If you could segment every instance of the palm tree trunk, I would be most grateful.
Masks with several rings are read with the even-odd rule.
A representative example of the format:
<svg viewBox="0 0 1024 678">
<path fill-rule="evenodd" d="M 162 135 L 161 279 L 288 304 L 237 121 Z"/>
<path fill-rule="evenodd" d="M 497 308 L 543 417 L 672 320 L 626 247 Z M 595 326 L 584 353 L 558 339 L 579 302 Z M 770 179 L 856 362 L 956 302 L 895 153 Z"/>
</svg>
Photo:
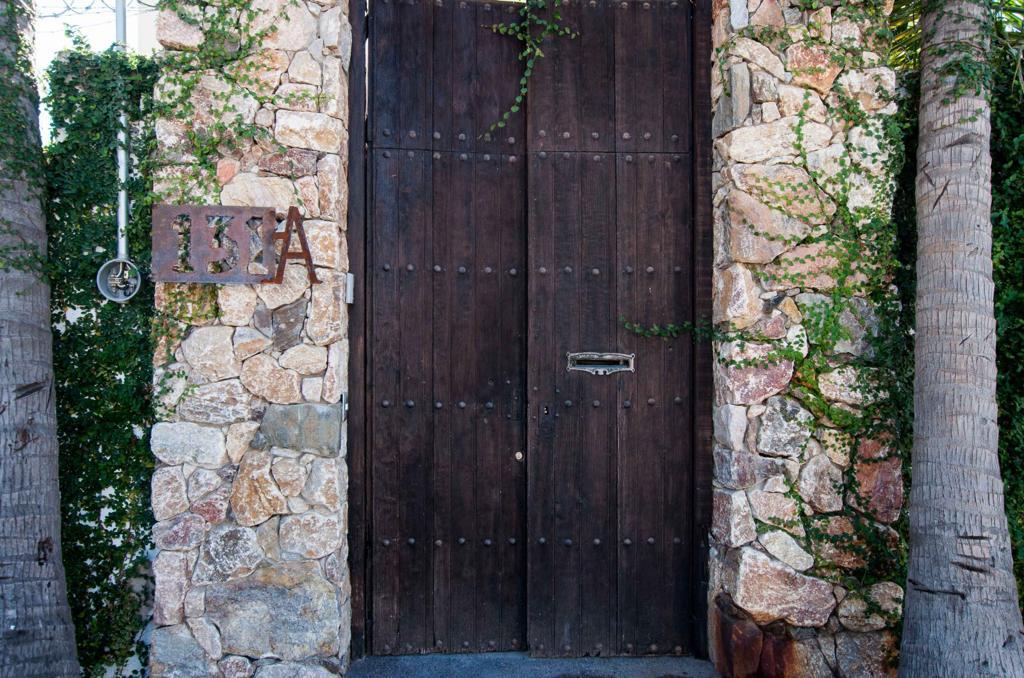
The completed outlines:
<svg viewBox="0 0 1024 678">
<path fill-rule="evenodd" d="M 0 676 L 80 676 L 61 559 L 57 445 L 48 285 L 25 258 L 46 254 L 46 233 L 41 201 L 41 156 L 34 86 L 27 72 L 31 41 L 31 4 L 20 0 L 0 0 L 0 75 L 5 93 L 0 94 L 0 143 L 7 149 L 0 152 Z"/>
<path fill-rule="evenodd" d="M 946 2 L 926 1 L 922 25 L 922 64 L 916 192 L 918 236 L 916 331 L 915 422 L 910 509 L 910 554 L 900 669 L 903 676 L 1024 676 L 1024 647 L 998 458 L 995 351 L 996 347 L 991 250 L 991 175 L 989 106 L 983 92 L 974 91 L 981 81 L 956 65 L 984 63 L 987 55 L 987 1 L 961 0 Z M 951 92 L 956 82 L 968 86 L 965 92 Z"/>
</svg>

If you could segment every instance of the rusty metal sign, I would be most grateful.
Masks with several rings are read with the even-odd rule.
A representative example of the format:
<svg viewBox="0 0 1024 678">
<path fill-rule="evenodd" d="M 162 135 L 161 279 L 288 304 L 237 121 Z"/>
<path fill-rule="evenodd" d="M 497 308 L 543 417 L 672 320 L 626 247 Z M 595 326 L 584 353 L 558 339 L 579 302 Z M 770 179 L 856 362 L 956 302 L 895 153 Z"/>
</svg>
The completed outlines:
<svg viewBox="0 0 1024 678">
<path fill-rule="evenodd" d="M 302 218 L 297 207 L 290 207 L 283 231 L 279 232 L 275 208 L 224 206 L 155 205 L 152 214 L 152 276 L 156 282 L 253 284 L 260 283 L 281 283 L 288 259 L 302 259 L 306 264 L 311 284 L 318 282 L 302 224 Z M 290 250 L 293 230 L 298 236 L 300 250 L 296 252 Z M 278 263 L 278 242 L 283 243 Z"/>
</svg>

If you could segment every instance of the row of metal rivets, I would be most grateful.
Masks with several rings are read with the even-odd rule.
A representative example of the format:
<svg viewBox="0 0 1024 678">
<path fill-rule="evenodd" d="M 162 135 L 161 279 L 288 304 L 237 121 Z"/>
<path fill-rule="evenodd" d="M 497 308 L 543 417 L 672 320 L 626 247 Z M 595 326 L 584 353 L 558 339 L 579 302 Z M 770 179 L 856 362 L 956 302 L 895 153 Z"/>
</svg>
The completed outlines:
<svg viewBox="0 0 1024 678">
<path fill-rule="evenodd" d="M 572 135 L 570 131 L 563 131 L 560 136 L 564 139 L 570 139 Z M 653 135 L 651 132 L 645 132 L 641 135 L 644 140 L 650 140 Z M 629 132 L 623 132 L 621 137 L 625 140 L 630 140 L 633 135 Z M 595 140 L 600 139 L 600 133 L 595 131 L 590 133 L 590 137 Z M 542 138 L 546 138 L 548 133 L 542 129 L 537 131 L 537 135 Z M 676 134 L 672 134 L 669 139 L 673 142 L 678 142 L 680 139 L 680 135 Z M 509 143 L 512 143 L 511 138 Z"/>
<path fill-rule="evenodd" d="M 393 131 L 388 128 L 382 128 L 381 133 L 383 137 L 391 137 Z M 418 139 L 418 132 L 414 130 L 409 130 L 406 135 L 411 139 Z M 465 141 L 469 138 L 465 132 L 461 132 L 457 136 L 458 141 Z M 506 144 L 513 145 L 516 143 L 516 138 L 512 136 L 505 138 Z M 442 137 L 442 133 L 438 131 L 433 131 L 432 138 L 439 141 Z M 484 136 L 484 141 L 489 141 L 493 138 L 487 132 Z"/>
<path fill-rule="evenodd" d="M 676 154 L 671 156 L 674 163 L 679 163 L 683 159 L 681 155 Z M 537 152 L 537 155 L 540 159 L 545 159 L 548 157 L 548 153 L 544 151 Z M 653 163 L 657 159 L 658 155 L 649 155 L 647 158 L 649 163 Z M 632 163 L 634 159 L 633 155 L 626 155 L 624 160 L 628 163 Z M 596 162 L 600 162 L 603 156 L 599 155 L 594 155 L 592 160 Z M 562 156 L 566 159 L 570 158 L 572 154 L 568 152 L 562 152 Z M 666 166 L 670 165 L 669 161 L 665 161 Z"/>
<path fill-rule="evenodd" d="M 480 539 L 480 543 L 486 547 L 490 547 L 494 545 L 494 540 L 490 538 Z M 391 545 L 396 542 L 388 538 L 382 538 L 381 545 L 386 547 Z M 569 547 L 575 544 L 571 538 L 566 538 L 561 541 L 564 546 Z M 460 545 L 465 545 L 471 541 L 464 537 L 460 537 L 455 541 Z M 411 537 L 406 539 L 407 546 L 416 546 L 417 540 Z M 542 546 L 548 543 L 546 537 L 539 537 L 536 542 Z M 622 544 L 627 547 L 632 545 L 633 541 L 629 538 L 623 538 Z M 603 541 L 599 538 L 594 538 L 591 543 L 595 546 L 600 546 Z M 652 545 L 656 543 L 655 537 L 647 537 L 646 543 Z M 438 547 L 443 546 L 444 541 L 440 539 L 436 539 L 433 544 Z M 507 539 L 508 544 L 513 545 L 517 544 L 516 538 L 511 537 Z M 677 545 L 682 543 L 681 538 L 676 537 L 672 539 L 672 543 Z"/>
<path fill-rule="evenodd" d="M 635 270 L 633 266 L 628 265 L 623 268 L 624 274 L 632 274 Z M 514 267 L 507 270 L 507 273 L 511 276 L 518 276 L 519 270 Z M 458 274 L 466 274 L 469 269 L 465 266 L 460 266 L 456 268 Z M 435 272 L 444 272 L 445 268 L 440 265 L 435 264 L 431 269 Z M 566 274 L 571 274 L 574 270 L 572 266 L 566 266 L 562 268 L 562 272 Z M 392 270 L 392 265 L 389 263 L 384 263 L 381 267 L 383 271 L 388 272 Z M 537 268 L 539 274 L 547 274 L 549 269 L 543 265 Z M 649 274 L 654 274 L 657 269 L 653 266 L 647 266 L 644 271 Z M 591 275 L 597 276 L 601 274 L 601 270 L 596 267 L 590 269 Z M 495 269 L 489 266 L 486 266 L 482 269 L 485 274 L 492 274 Z M 405 266 L 406 271 L 412 272 L 416 270 L 415 265 L 410 263 Z M 680 273 L 684 270 L 682 266 L 675 265 L 672 269 L 674 273 Z"/>
</svg>

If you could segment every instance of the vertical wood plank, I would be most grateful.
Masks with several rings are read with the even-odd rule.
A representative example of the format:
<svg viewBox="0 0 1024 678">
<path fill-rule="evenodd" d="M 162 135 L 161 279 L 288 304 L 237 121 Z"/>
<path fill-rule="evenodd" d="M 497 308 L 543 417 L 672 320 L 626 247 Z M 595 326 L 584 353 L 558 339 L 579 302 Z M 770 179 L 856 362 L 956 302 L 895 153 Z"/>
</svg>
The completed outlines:
<svg viewBox="0 0 1024 678">
<path fill-rule="evenodd" d="M 437 151 L 448 151 L 454 148 L 454 128 L 455 110 L 460 104 L 455 100 L 457 80 L 455 76 L 455 42 L 456 38 L 455 21 L 457 0 L 433 0 L 432 71 L 433 75 L 432 96 L 432 123 L 430 147 Z"/>
<path fill-rule="evenodd" d="M 579 62 L 578 86 L 579 90 L 579 116 L 578 131 L 581 143 L 575 148 L 591 151 L 612 151 L 615 147 L 615 53 L 614 4 L 603 0 L 581 0 L 573 26 L 578 30 L 576 58 Z"/>
<path fill-rule="evenodd" d="M 693 65 L 690 14 L 691 3 L 672 0 L 660 6 L 659 36 L 657 40 L 660 52 L 659 63 L 663 118 L 661 150 L 686 153 L 691 151 L 691 131 L 694 102 L 704 102 L 705 96 L 693 89 L 692 80 Z M 684 190 L 680 186 L 677 191 Z"/>
<path fill-rule="evenodd" d="M 398 146 L 408 149 L 430 149 L 432 144 L 431 138 L 433 106 L 432 95 L 432 43 L 433 4 L 426 0 L 390 0 L 398 3 L 401 28 L 401 61 L 398 87 L 400 119 Z"/>
<path fill-rule="evenodd" d="M 640 80 L 646 75 L 640 69 L 640 50 L 637 26 L 639 9 L 637 3 L 631 0 L 621 0 L 614 3 L 615 97 L 615 147 L 618 152 L 631 152 L 638 149 L 637 141 L 640 121 L 638 117 L 637 100 L 641 86 Z"/>
<path fill-rule="evenodd" d="M 372 9 L 370 50 L 371 54 L 371 83 L 370 132 L 373 145 L 379 148 L 395 146 L 398 141 L 400 117 L 398 100 L 401 62 L 400 23 L 398 8 L 399 0 L 380 0 Z"/>
<path fill-rule="evenodd" d="M 452 112 L 451 149 L 466 152 L 474 149 L 478 132 L 474 84 L 478 78 L 476 53 L 477 45 L 477 37 L 481 30 L 477 23 L 476 4 L 467 0 L 448 0 L 454 3 L 452 70 Z"/>
<path fill-rule="evenodd" d="M 395 543 L 399 530 L 398 445 L 395 417 L 396 402 L 400 396 L 400 376 L 398 368 L 400 327 L 397 311 L 399 307 L 398 284 L 395 270 L 398 264 L 398 198 L 399 164 L 393 150 L 374 151 L 373 257 L 372 278 L 374 305 L 372 312 L 374 339 L 371 371 L 373 384 L 371 401 L 374 408 L 372 439 L 372 466 L 374 539 L 371 546 L 373 575 L 373 649 L 376 654 L 389 654 L 395 649 L 398 638 L 399 568 Z"/>
</svg>

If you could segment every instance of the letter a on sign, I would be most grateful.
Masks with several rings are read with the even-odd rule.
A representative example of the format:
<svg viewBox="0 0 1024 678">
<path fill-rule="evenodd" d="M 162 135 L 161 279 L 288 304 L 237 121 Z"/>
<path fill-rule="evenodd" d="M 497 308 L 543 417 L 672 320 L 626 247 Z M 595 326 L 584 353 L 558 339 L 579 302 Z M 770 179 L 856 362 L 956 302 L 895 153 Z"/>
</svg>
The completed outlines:
<svg viewBox="0 0 1024 678">
<path fill-rule="evenodd" d="M 317 277 L 304 230 L 301 216 L 297 207 L 291 206 L 288 212 L 284 232 L 274 233 L 274 241 L 283 241 L 280 259 L 276 270 L 276 274 L 272 279 L 263 280 L 263 284 L 278 284 L 282 283 L 288 260 L 293 259 L 302 259 L 306 263 L 310 283 L 315 284 L 320 282 Z M 293 228 L 297 234 L 301 250 L 293 253 L 290 249 Z"/>
</svg>

